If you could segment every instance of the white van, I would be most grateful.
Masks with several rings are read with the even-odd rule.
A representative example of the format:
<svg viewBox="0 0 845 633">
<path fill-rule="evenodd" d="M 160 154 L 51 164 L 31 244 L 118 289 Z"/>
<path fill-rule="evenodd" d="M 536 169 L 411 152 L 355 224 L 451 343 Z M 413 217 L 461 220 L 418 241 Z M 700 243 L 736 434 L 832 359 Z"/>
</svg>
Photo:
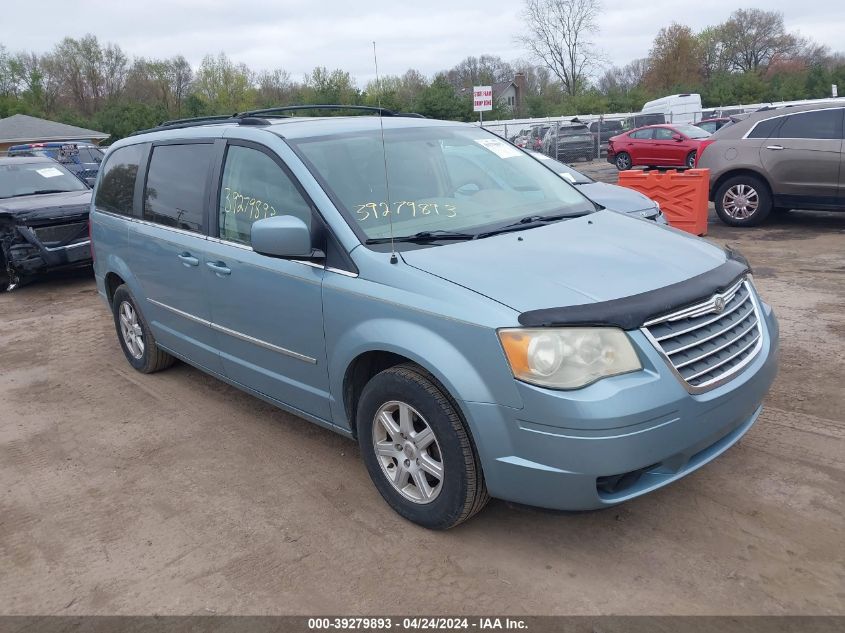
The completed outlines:
<svg viewBox="0 0 845 633">
<path fill-rule="evenodd" d="M 695 123 L 701 120 L 702 107 L 700 94 L 678 94 L 668 96 L 648 102 L 642 107 L 642 114 L 661 114 L 665 115 L 667 123 Z"/>
</svg>

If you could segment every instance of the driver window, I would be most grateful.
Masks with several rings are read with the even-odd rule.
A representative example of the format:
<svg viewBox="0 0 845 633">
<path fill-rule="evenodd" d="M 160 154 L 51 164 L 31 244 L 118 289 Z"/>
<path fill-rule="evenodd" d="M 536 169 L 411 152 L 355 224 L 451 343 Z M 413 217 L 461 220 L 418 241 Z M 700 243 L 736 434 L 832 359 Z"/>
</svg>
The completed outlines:
<svg viewBox="0 0 845 633">
<path fill-rule="evenodd" d="M 654 137 L 653 135 L 654 140 L 672 140 L 673 131 L 667 128 L 655 128 L 654 131 Z"/>
<path fill-rule="evenodd" d="M 227 151 L 218 207 L 219 227 L 219 238 L 250 245 L 251 225 L 257 220 L 282 215 L 291 215 L 301 219 L 311 228 L 311 208 L 288 176 L 272 158 L 257 149 L 233 145 Z"/>
</svg>

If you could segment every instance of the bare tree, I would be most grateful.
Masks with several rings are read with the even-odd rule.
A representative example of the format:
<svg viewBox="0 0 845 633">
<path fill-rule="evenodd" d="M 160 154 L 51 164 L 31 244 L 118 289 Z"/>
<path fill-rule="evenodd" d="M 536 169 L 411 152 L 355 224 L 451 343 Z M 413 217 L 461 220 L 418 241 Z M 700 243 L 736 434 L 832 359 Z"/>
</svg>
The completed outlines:
<svg viewBox="0 0 845 633">
<path fill-rule="evenodd" d="M 770 63 L 794 56 L 797 52 L 799 43 L 796 37 L 786 32 L 782 13 L 757 9 L 738 9 L 732 13 L 729 19 L 721 27 L 731 63 L 735 69 L 744 72 L 765 70 Z"/>
<path fill-rule="evenodd" d="M 598 80 L 598 87 L 600 91 L 606 94 L 616 92 L 626 94 L 643 83 L 649 67 L 647 58 L 636 59 L 622 67 L 618 67 L 614 66 L 608 69 Z"/>
<path fill-rule="evenodd" d="M 559 79 L 566 94 L 574 96 L 585 88 L 589 77 L 603 61 L 590 38 L 598 31 L 597 20 L 601 7 L 600 0 L 526 0 L 523 16 L 528 32 L 526 36 L 521 36 L 517 39 Z"/>
<path fill-rule="evenodd" d="M 726 30 L 724 25 L 706 27 L 697 35 L 702 63 L 702 71 L 705 78 L 709 79 L 718 74 L 729 72 L 731 64 L 730 52 L 726 43 Z"/>
<path fill-rule="evenodd" d="M 446 77 L 456 90 L 470 89 L 475 85 L 483 85 L 512 80 L 514 76 L 514 70 L 510 63 L 504 61 L 501 57 L 493 55 L 483 55 L 479 57 L 471 56 L 467 57 L 446 73 Z"/>
<path fill-rule="evenodd" d="M 289 101 L 293 91 L 294 86 L 289 73 L 281 69 L 275 69 L 271 71 L 266 70 L 259 73 L 256 79 L 258 88 L 257 96 L 259 101 L 262 105 L 269 106 L 283 105 Z"/>
<path fill-rule="evenodd" d="M 173 109 L 177 114 L 181 114 L 183 104 L 189 93 L 193 78 L 193 72 L 191 67 L 187 60 L 181 54 L 169 60 L 171 87 L 171 92 L 173 99 Z"/>
</svg>

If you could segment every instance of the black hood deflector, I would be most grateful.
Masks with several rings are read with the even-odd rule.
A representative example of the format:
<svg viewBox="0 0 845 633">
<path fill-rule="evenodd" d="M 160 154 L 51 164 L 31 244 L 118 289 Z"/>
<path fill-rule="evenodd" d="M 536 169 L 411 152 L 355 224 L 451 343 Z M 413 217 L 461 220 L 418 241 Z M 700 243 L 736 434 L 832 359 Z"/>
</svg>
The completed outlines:
<svg viewBox="0 0 845 633">
<path fill-rule="evenodd" d="M 622 298 L 594 303 L 527 311 L 519 315 L 519 323 L 526 327 L 575 326 L 612 326 L 627 330 L 637 329 L 651 318 L 672 312 L 705 300 L 715 293 L 725 291 L 742 276 L 752 271 L 745 257 L 727 248 L 727 261 L 713 269 L 684 281 L 643 293 Z"/>
</svg>

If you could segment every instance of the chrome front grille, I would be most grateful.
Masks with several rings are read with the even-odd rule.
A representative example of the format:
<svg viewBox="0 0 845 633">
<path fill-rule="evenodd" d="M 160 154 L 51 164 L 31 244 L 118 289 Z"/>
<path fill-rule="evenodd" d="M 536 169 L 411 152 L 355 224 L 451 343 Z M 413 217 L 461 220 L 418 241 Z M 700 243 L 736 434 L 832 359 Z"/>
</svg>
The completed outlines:
<svg viewBox="0 0 845 633">
<path fill-rule="evenodd" d="M 642 326 L 644 332 L 691 391 L 696 392 L 705 391 L 725 382 L 741 371 L 756 355 L 762 346 L 762 328 L 758 304 L 749 281 L 742 279 L 723 293 L 717 294 L 703 302 L 667 315 L 649 321 Z"/>
</svg>

